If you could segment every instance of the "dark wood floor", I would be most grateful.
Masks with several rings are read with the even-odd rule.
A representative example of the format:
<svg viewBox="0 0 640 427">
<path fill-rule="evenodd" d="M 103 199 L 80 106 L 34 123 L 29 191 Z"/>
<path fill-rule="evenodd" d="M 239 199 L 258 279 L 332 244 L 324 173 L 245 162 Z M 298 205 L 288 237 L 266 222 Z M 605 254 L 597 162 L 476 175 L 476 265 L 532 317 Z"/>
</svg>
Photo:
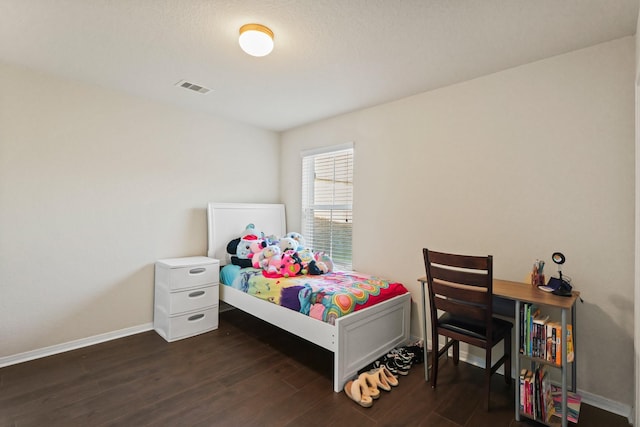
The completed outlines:
<svg viewBox="0 0 640 427">
<path fill-rule="evenodd" d="M 221 313 L 219 330 L 169 344 L 152 331 L 70 352 L 0 369 L 0 426 L 327 426 L 536 426 L 533 422 L 515 422 L 513 411 L 513 387 L 507 387 L 498 375 L 493 383 L 492 411 L 486 412 L 482 405 L 482 370 L 463 363 L 456 367 L 448 361 L 441 368 L 438 389 L 434 391 L 424 380 L 423 365 L 416 365 L 407 377 L 401 377 L 399 386 L 382 395 L 371 408 L 362 408 L 342 393 L 332 392 L 332 354 L 266 324 L 237 310 Z M 625 418 L 582 404 L 579 427 L 629 426 Z"/>
</svg>

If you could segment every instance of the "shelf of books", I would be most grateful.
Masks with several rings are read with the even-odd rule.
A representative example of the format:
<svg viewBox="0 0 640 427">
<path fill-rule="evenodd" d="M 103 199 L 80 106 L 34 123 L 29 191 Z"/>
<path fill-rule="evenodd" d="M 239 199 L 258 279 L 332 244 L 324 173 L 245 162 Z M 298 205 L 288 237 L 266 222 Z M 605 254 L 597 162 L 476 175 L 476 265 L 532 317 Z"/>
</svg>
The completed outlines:
<svg viewBox="0 0 640 427">
<path fill-rule="evenodd" d="M 519 391 L 520 393 L 520 414 L 528 418 L 553 426 L 561 424 L 562 403 L 561 388 L 551 383 L 548 371 L 544 365 L 540 365 L 533 371 L 525 368 L 521 370 L 519 379 L 520 383 Z M 581 397 L 576 393 L 568 392 L 567 402 L 568 406 L 568 421 L 577 423 L 579 415 L 581 401 Z"/>
<path fill-rule="evenodd" d="M 520 414 L 527 417 L 551 426 L 561 425 L 562 407 L 562 389 L 551 382 L 549 368 L 567 369 L 561 364 L 562 356 L 561 352 L 563 335 L 561 323 L 550 321 L 548 316 L 542 314 L 535 304 L 525 303 L 520 306 L 520 317 L 519 321 L 520 333 L 519 352 L 521 357 L 529 359 L 531 363 L 531 369 L 524 368 L 519 372 Z M 577 423 L 581 401 L 580 396 L 571 392 L 567 392 L 567 421 Z M 568 324 L 566 334 L 567 362 L 571 364 L 574 360 L 572 325 Z"/>
</svg>

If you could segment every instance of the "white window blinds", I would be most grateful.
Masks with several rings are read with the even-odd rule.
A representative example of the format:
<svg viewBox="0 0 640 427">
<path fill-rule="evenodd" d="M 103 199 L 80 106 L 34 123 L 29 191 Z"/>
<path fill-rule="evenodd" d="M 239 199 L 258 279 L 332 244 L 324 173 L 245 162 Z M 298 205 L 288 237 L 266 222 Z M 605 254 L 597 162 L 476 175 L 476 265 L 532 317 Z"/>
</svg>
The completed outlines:
<svg viewBox="0 0 640 427">
<path fill-rule="evenodd" d="M 316 251 L 324 251 L 331 257 L 337 269 L 342 270 L 352 270 L 352 238 L 353 160 L 354 151 L 352 144 L 324 151 L 303 153 L 302 200 L 302 233 L 305 238 L 307 246 Z"/>
</svg>

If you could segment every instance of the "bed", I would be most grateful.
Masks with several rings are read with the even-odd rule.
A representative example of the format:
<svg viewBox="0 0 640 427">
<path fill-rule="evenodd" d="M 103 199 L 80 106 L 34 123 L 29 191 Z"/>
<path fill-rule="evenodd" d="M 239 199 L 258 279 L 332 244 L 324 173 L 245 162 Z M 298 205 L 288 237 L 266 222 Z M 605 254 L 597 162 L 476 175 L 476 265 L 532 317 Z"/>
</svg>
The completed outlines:
<svg viewBox="0 0 640 427">
<path fill-rule="evenodd" d="M 409 339 L 411 296 L 408 292 L 383 301 L 371 306 L 335 319 L 331 324 L 252 296 L 229 286 L 220 286 L 220 299 L 224 302 L 330 351 L 334 354 L 333 388 L 335 392 L 340 392 L 346 382 L 354 377 L 360 369 L 372 362 L 393 348 L 406 343 Z M 237 236 L 239 231 L 251 223 L 272 234 L 284 236 L 286 232 L 285 205 L 279 204 L 209 203 L 207 211 L 208 225 L 208 256 L 220 260 L 221 266 L 228 264 L 227 244 Z"/>
</svg>

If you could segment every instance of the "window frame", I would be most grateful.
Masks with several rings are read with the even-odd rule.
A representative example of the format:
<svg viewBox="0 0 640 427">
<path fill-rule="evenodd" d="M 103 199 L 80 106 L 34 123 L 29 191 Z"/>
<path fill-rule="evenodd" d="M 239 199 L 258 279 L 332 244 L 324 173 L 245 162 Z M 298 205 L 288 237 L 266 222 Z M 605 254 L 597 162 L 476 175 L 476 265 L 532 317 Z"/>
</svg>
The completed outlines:
<svg viewBox="0 0 640 427">
<path fill-rule="evenodd" d="M 309 227 L 314 221 L 309 218 L 311 211 L 338 212 L 350 219 L 350 229 L 347 236 L 344 232 L 334 236 L 332 232 L 327 233 L 326 239 L 329 243 L 330 249 L 328 255 L 332 257 L 335 266 L 341 270 L 352 270 L 352 251 L 353 245 L 352 241 L 353 223 L 353 187 L 355 152 L 353 141 L 348 143 L 309 150 L 305 150 L 301 152 L 302 169 L 301 174 L 302 185 L 301 192 L 301 230 L 303 235 L 309 235 L 308 244 L 315 252 L 312 244 L 315 230 L 310 232 Z M 338 156 L 347 151 L 350 151 L 350 160 L 346 161 L 349 168 L 347 182 L 351 185 L 349 203 L 333 204 L 315 204 L 314 196 L 316 179 L 315 174 L 310 174 L 306 169 L 305 164 L 311 157 L 315 168 L 315 159 L 320 156 L 334 154 Z M 341 256 L 333 256 L 334 241 L 339 241 L 341 237 L 348 237 L 347 248 L 342 242 L 340 251 Z M 332 178 L 335 189 L 336 174 Z"/>
</svg>

